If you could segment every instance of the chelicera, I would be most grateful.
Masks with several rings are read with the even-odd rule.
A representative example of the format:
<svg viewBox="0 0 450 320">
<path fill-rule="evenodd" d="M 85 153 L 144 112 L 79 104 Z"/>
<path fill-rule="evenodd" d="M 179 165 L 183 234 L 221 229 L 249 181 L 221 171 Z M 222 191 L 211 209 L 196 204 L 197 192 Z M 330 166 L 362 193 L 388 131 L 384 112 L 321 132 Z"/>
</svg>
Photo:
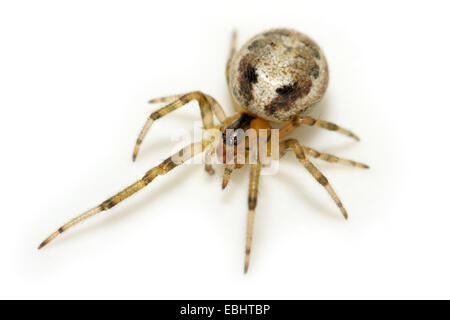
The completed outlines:
<svg viewBox="0 0 450 320">
<path fill-rule="evenodd" d="M 256 160 L 252 162 L 248 161 L 252 152 L 249 147 L 251 138 L 242 131 L 252 129 L 256 134 L 256 139 L 263 137 L 262 132 L 272 129 L 272 123 L 281 123 L 281 128 L 278 132 L 277 151 L 280 158 L 289 150 L 293 151 L 301 164 L 324 187 L 336 204 L 346 219 L 348 213 L 325 176 L 321 172 L 308 158 L 312 157 L 327 161 L 362 168 L 369 168 L 364 164 L 323 153 L 301 144 L 298 140 L 286 137 L 298 126 L 313 126 L 338 132 L 358 140 L 355 134 L 335 124 L 307 116 L 305 112 L 322 99 L 328 85 L 328 67 L 326 59 L 322 51 L 314 41 L 302 33 L 288 29 L 274 29 L 256 35 L 244 44 L 240 50 L 236 51 L 236 33 L 233 33 L 229 57 L 226 67 L 226 74 L 228 86 L 236 112 L 233 116 L 227 117 L 218 102 L 209 95 L 198 91 L 150 100 L 151 103 L 164 102 L 169 103 L 150 115 L 138 136 L 133 154 L 133 161 L 136 159 L 141 143 L 154 122 L 193 100 L 198 100 L 204 129 L 217 131 L 221 134 L 191 144 L 150 170 L 139 180 L 105 201 L 63 225 L 40 244 L 39 250 L 60 234 L 78 223 L 103 211 L 110 209 L 146 186 L 157 177 L 165 174 L 199 153 L 204 153 L 206 161 L 205 168 L 208 173 L 214 174 L 214 170 L 209 160 L 215 153 L 219 154 L 224 168 L 222 188 L 227 186 L 232 171 L 246 165 L 250 165 L 250 178 L 248 198 L 248 213 L 244 271 L 247 272 L 250 258 L 255 210 L 257 204 L 258 184 L 262 164 L 261 153 L 256 153 Z M 244 147 L 244 163 L 236 161 L 238 147 Z M 231 161 L 226 157 L 231 149 Z M 214 121 L 214 115 L 220 124 L 216 125 Z"/>
</svg>

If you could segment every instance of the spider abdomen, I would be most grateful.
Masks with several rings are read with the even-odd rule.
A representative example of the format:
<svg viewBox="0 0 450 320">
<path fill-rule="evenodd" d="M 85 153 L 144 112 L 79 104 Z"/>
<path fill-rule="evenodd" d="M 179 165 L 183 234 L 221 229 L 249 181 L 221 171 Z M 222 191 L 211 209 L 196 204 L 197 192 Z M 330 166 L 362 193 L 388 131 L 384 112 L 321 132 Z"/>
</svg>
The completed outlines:
<svg viewBox="0 0 450 320">
<path fill-rule="evenodd" d="M 233 97 L 238 105 L 250 113 L 270 121 L 280 122 L 287 121 L 304 112 L 320 100 L 323 96 L 328 84 L 328 68 L 325 56 L 315 42 L 305 35 L 296 31 L 288 29 L 274 29 L 257 35 L 247 41 L 231 61 L 229 84 Z"/>
</svg>

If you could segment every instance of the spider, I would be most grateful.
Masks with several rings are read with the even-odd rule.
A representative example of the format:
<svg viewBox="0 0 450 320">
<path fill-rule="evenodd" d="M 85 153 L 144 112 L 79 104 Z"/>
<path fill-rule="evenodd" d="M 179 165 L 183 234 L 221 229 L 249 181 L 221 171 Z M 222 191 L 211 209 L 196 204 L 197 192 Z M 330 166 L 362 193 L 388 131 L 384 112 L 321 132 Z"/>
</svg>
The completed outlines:
<svg viewBox="0 0 450 320">
<path fill-rule="evenodd" d="M 221 134 L 219 139 L 207 138 L 189 145 L 146 172 L 142 178 L 100 204 L 66 223 L 42 242 L 39 250 L 63 232 L 84 220 L 113 207 L 146 186 L 157 177 L 165 174 L 189 159 L 200 153 L 205 153 L 205 169 L 210 175 L 215 173 L 209 161 L 215 151 L 221 157 L 220 151 L 237 148 L 241 145 L 245 147 L 245 162 L 250 158 L 249 137 L 241 137 L 228 131 L 254 129 L 259 139 L 263 130 L 270 130 L 274 123 L 281 123 L 278 138 L 278 152 L 280 159 L 289 150 L 293 151 L 300 163 L 327 191 L 345 218 L 348 218 L 347 212 L 339 198 L 325 176 L 308 158 L 312 157 L 327 161 L 362 168 L 370 168 L 365 164 L 324 153 L 303 145 L 296 139 L 290 138 L 284 139 L 298 126 L 312 126 L 338 132 L 359 141 L 355 134 L 333 123 L 316 119 L 306 115 L 307 111 L 323 97 L 327 87 L 329 75 L 327 61 L 322 51 L 316 43 L 306 35 L 291 29 L 273 29 L 258 34 L 246 42 L 239 51 L 236 50 L 237 34 L 233 31 L 229 56 L 226 66 L 226 79 L 236 113 L 228 118 L 219 103 L 209 95 L 198 91 L 150 100 L 150 103 L 165 102 L 169 104 L 150 114 L 137 139 L 132 158 L 136 159 L 141 143 L 154 122 L 193 100 L 198 101 L 204 129 L 217 129 Z M 258 184 L 262 164 L 258 155 L 257 160 L 246 164 L 250 166 L 250 179 L 248 197 L 248 209 L 244 269 L 244 274 L 248 271 L 251 250 L 253 227 L 257 202 Z M 235 162 L 236 152 L 232 152 L 231 162 L 223 157 L 224 172 L 222 182 L 222 189 L 227 186 L 232 170 L 241 168 L 243 164 Z M 214 124 L 214 115 L 221 124 Z M 219 146 L 216 140 L 221 140 L 223 148 Z M 178 161 L 174 161 L 174 156 L 178 156 Z"/>
</svg>

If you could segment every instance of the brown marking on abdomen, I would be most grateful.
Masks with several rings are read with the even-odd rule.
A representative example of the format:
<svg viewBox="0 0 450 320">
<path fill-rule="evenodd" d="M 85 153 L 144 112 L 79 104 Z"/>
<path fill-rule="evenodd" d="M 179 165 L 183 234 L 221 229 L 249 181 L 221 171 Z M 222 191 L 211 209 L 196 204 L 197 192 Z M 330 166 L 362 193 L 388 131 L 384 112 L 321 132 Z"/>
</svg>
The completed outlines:
<svg viewBox="0 0 450 320">
<path fill-rule="evenodd" d="M 279 110 L 288 110 L 295 106 L 296 101 L 300 98 L 306 97 L 309 93 L 311 89 L 312 85 L 312 80 L 309 78 L 307 78 L 303 81 L 294 83 L 293 85 L 284 86 L 276 89 L 278 96 L 272 100 L 270 104 L 266 105 L 265 108 L 266 112 L 272 115 Z"/>
<path fill-rule="evenodd" d="M 240 72 L 238 80 L 239 82 L 241 95 L 244 97 L 246 105 L 253 99 L 253 84 L 258 81 L 255 67 L 250 63 L 251 59 L 251 55 L 247 53 L 241 60 L 239 64 L 239 72 Z"/>
</svg>

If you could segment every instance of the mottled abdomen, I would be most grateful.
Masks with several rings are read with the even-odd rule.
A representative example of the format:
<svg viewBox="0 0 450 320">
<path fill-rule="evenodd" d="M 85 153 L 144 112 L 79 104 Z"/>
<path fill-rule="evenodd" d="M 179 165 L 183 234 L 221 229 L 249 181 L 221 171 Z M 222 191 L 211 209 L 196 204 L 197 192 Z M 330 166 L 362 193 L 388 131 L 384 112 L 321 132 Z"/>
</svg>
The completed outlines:
<svg viewBox="0 0 450 320">
<path fill-rule="evenodd" d="M 273 29 L 259 34 L 249 40 L 232 59 L 230 70 L 230 86 L 233 97 L 238 105 L 249 112 L 270 121 L 280 122 L 289 120 L 293 117 L 300 114 L 308 109 L 322 98 L 327 87 L 328 81 L 328 66 L 322 51 L 309 37 L 296 31 L 287 29 Z"/>
</svg>

